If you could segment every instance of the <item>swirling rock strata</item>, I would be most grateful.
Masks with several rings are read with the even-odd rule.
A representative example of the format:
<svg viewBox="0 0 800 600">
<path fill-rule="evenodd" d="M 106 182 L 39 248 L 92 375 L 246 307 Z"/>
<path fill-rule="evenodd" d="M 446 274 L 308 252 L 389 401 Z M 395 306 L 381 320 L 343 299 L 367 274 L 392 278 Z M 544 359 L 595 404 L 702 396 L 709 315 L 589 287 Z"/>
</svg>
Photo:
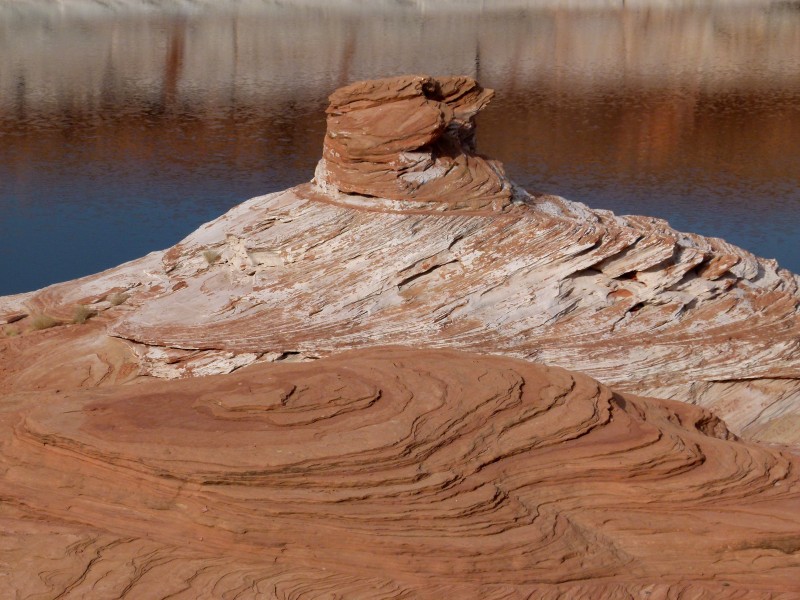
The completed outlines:
<svg viewBox="0 0 800 600">
<path fill-rule="evenodd" d="M 26 328 L 31 315 L 48 312 L 67 320 L 75 304 L 86 304 L 101 312 L 89 334 L 42 332 L 0 342 L 0 389 L 113 383 L 118 369 L 166 378 L 228 372 L 257 361 L 309 360 L 350 348 L 390 344 L 449 347 L 535 360 L 584 372 L 623 391 L 693 402 L 713 409 L 737 434 L 772 442 L 800 445 L 800 278 L 720 239 L 679 232 L 660 219 L 617 215 L 553 196 L 531 196 L 512 186 L 491 163 L 474 155 L 473 115 L 490 96 L 469 78 L 408 77 L 355 84 L 333 94 L 322 167 L 312 183 L 245 202 L 168 250 L 104 273 L 18 297 L 0 299 L 0 320 L 17 320 L 11 327 Z M 425 167 L 421 185 L 408 187 L 398 157 L 414 148 L 432 159 L 484 165 L 479 169 Z M 67 357 L 71 368 L 60 381 L 39 366 L 44 354 Z M 347 188 L 348 173 L 362 174 L 377 188 Z M 131 298 L 119 307 L 107 302 L 114 291 L 125 291 Z"/>
<path fill-rule="evenodd" d="M 260 364 L 226 375 L 78 391 L 7 395 L 0 411 L 0 518 L 4 528 L 0 591 L 3 597 L 46 598 L 306 598 L 335 596 L 350 598 L 620 598 L 649 594 L 679 598 L 790 598 L 800 571 L 800 463 L 795 456 L 736 440 L 713 415 L 690 405 L 617 394 L 587 376 L 506 358 L 392 348 L 378 348 L 343 354 L 311 364 Z"/>
<path fill-rule="evenodd" d="M 310 185 L 246 202 L 200 230 L 162 256 L 147 273 L 128 268 L 79 283 L 49 288 L 24 301 L 27 312 L 68 311 L 80 300 L 104 297 L 106 289 L 129 286 L 133 296 L 125 306 L 106 311 L 108 332 L 129 343 L 145 373 L 165 377 L 221 372 L 258 360 L 310 359 L 350 348 L 386 344 L 447 346 L 485 353 L 499 353 L 575 369 L 630 392 L 694 402 L 714 409 L 737 433 L 777 442 L 800 443 L 800 328 L 798 280 L 794 275 L 721 240 L 677 232 L 660 219 L 621 217 L 554 197 L 539 197 L 503 212 L 484 214 L 363 210 L 341 205 Z M 202 256 L 209 248 L 221 256 L 211 265 Z"/>
<path fill-rule="evenodd" d="M 511 186 L 499 164 L 477 155 L 474 117 L 491 99 L 495 92 L 481 87 L 470 77 L 435 78 L 424 76 L 408 76 L 381 80 L 363 81 L 340 89 L 330 96 L 323 156 L 316 170 L 316 182 L 329 193 L 355 195 L 350 201 L 359 202 L 368 197 L 368 204 L 402 208 L 419 207 L 444 210 L 502 208 L 510 202 L 512 195 Z"/>
</svg>

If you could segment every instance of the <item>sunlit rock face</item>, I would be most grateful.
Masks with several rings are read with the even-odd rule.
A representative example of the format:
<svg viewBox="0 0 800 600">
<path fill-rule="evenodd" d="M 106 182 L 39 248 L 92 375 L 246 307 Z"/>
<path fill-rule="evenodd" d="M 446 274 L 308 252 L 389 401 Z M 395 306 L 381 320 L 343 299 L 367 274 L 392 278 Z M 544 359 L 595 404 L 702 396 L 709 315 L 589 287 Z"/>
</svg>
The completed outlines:
<svg viewBox="0 0 800 600">
<path fill-rule="evenodd" d="M 511 187 L 499 164 L 477 155 L 474 117 L 491 99 L 495 92 L 480 87 L 473 79 L 464 76 L 442 78 L 409 76 L 359 82 L 340 89 L 330 96 L 323 156 L 317 167 L 315 181 L 327 193 L 356 195 L 350 200 L 363 203 L 366 196 L 368 205 L 392 208 L 418 207 L 437 210 L 502 208 L 508 205 L 512 196 Z"/>
<path fill-rule="evenodd" d="M 2 560 L 0 564 L 0 595 L 5 598 L 405 598 L 614 599 L 634 597 L 763 599 L 792 597 L 800 570 L 800 462 L 796 456 L 735 439 L 719 420 L 703 409 L 680 403 L 620 395 L 584 375 L 517 360 L 442 350 L 373 348 L 302 364 L 257 364 L 227 375 L 91 389 L 5 395 L 0 410 Z"/>
<path fill-rule="evenodd" d="M 475 143 L 472 117 L 490 95 L 466 77 L 442 79 L 412 76 L 350 85 L 332 94 L 329 134 L 325 138 L 323 165 L 313 182 L 246 202 L 202 227 L 173 248 L 109 271 L 26 295 L 0 299 L 0 317 L 24 331 L 34 313 L 49 313 L 67 319 L 77 303 L 103 312 L 93 327 L 78 334 L 43 332 L 5 341 L 0 389 L 105 384 L 140 373 L 165 379 L 228 372 L 258 361 L 311 360 L 343 350 L 390 344 L 452 348 L 517 357 L 580 371 L 627 392 L 691 402 L 714 409 L 739 436 L 800 445 L 800 295 L 797 276 L 720 239 L 675 231 L 665 221 L 641 216 L 620 216 L 553 196 L 530 196 L 503 178 L 500 169 L 472 153 Z M 409 185 L 397 157 L 414 149 L 431 157 L 417 166 L 425 176 Z M 107 297 L 120 289 L 131 296 L 122 306 L 111 306 Z M 453 164 L 442 172 L 434 166 L 445 159 Z M 337 181 L 333 157 L 344 165 Z M 60 364 L 55 376 L 49 365 Z"/>
<path fill-rule="evenodd" d="M 800 330 L 798 277 L 719 239 L 677 232 L 656 218 L 615 215 L 553 196 L 532 196 L 508 183 L 498 166 L 475 155 L 473 116 L 491 95 L 467 78 L 407 77 L 352 85 L 334 94 L 323 161 L 313 182 L 243 203 L 171 248 L 93 276 L 0 300 L 0 598 L 592 598 L 793 598 L 800 578 Z M 85 324 L 73 323 L 76 305 L 92 316 Z M 740 439 L 737 435 L 786 444 L 786 448 Z M 402 163 L 407 153 L 421 155 L 418 163 Z"/>
</svg>

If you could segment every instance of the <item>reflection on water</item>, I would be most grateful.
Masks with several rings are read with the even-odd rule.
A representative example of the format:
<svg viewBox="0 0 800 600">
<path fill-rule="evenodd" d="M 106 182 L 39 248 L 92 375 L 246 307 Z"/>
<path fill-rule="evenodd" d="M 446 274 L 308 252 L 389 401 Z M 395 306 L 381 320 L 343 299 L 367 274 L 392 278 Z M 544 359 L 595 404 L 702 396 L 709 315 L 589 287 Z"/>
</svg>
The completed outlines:
<svg viewBox="0 0 800 600">
<path fill-rule="evenodd" d="M 356 79 L 412 72 L 471 75 L 499 92 L 495 101 L 480 118 L 480 150 L 504 161 L 511 176 L 530 190 L 551 192 L 620 212 L 665 216 L 676 228 L 721 236 L 800 273 L 800 46 L 800 10 L 790 3 L 735 8 L 570 10 L 550 8 L 456 15 L 415 9 L 362 13 L 324 9 L 263 8 L 259 10 L 167 15 L 107 14 L 90 17 L 59 13 L 0 13 L 0 253 L 0 294 L 22 291 L 96 271 L 170 245 L 202 223 L 247 197 L 287 187 L 310 179 L 323 142 L 325 97 L 335 87 Z"/>
</svg>

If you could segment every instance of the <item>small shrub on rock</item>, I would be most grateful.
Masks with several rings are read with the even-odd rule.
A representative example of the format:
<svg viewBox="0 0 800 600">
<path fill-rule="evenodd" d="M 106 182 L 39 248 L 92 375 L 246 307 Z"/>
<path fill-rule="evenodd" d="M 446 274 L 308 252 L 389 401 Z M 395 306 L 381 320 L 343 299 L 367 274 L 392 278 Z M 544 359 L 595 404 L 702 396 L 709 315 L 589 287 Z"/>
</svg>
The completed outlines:
<svg viewBox="0 0 800 600">
<path fill-rule="evenodd" d="M 215 263 L 220 259 L 221 255 L 220 253 L 214 250 L 209 250 L 203 251 L 203 256 L 207 263 L 211 265 Z"/>
<path fill-rule="evenodd" d="M 97 315 L 97 311 L 93 310 L 86 306 L 80 305 L 75 307 L 73 311 L 73 317 L 72 322 L 76 324 L 83 324 L 92 317 Z"/>
<path fill-rule="evenodd" d="M 107 297 L 107 301 L 113 306 L 117 306 L 122 304 L 130 298 L 129 294 L 122 293 L 120 292 L 116 292 Z"/>
<path fill-rule="evenodd" d="M 38 314 L 31 317 L 30 326 L 32 330 L 41 330 L 50 328 L 55 326 L 59 324 L 59 321 L 49 315 L 45 314 Z"/>
</svg>

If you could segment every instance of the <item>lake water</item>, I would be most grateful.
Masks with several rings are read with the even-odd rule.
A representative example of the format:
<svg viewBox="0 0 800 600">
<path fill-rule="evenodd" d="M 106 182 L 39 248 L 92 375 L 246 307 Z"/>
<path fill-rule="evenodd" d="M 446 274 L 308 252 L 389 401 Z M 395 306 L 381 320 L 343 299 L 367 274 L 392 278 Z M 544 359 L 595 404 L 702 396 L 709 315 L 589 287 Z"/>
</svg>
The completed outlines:
<svg viewBox="0 0 800 600">
<path fill-rule="evenodd" d="M 529 190 L 553 193 L 623 214 L 647 214 L 666 218 L 677 229 L 719 236 L 800 273 L 800 4 L 788 2 L 700 8 L 618 7 L 577 10 L 554 4 L 505 10 L 435 11 L 425 4 L 377 3 L 380 11 L 245 5 L 229 9 L 190 8 L 171 12 L 70 9 L 68 4 L 18 6 L 0 3 L 0 270 L 0 295 L 26 291 L 107 268 L 169 245 L 240 201 L 310 180 L 321 150 L 327 94 L 352 80 L 407 73 L 466 74 L 497 90 L 496 99 L 479 118 L 479 150 L 504 162 L 511 177 Z"/>
</svg>

